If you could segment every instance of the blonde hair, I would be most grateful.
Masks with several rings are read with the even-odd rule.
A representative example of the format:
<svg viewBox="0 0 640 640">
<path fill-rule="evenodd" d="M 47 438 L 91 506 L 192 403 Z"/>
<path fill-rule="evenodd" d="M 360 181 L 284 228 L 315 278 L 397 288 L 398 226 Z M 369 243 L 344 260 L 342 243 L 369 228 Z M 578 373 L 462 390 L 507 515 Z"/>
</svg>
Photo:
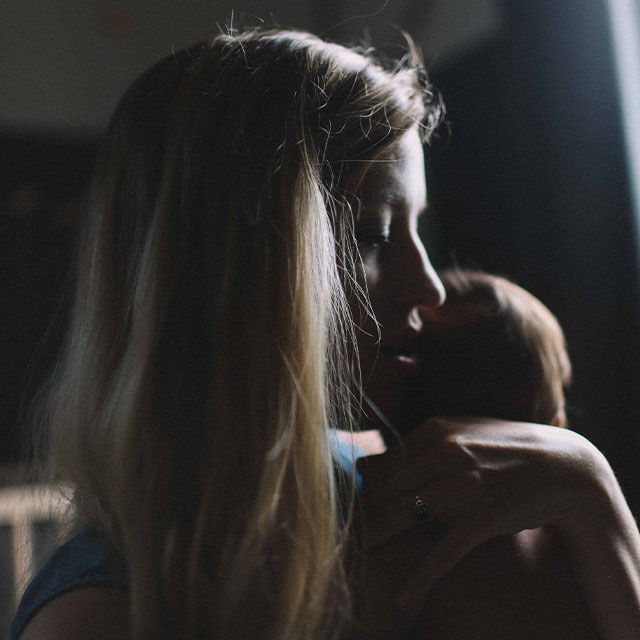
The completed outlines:
<svg viewBox="0 0 640 640">
<path fill-rule="evenodd" d="M 106 533 L 128 560 L 134 638 L 151 637 L 163 632 L 172 637 L 316 638 L 337 635 L 348 614 L 348 590 L 344 567 L 345 523 L 341 521 L 327 426 L 350 429 L 354 421 L 354 362 L 346 353 L 354 337 L 346 299 L 353 284 L 357 251 L 347 205 L 349 188 L 368 161 L 415 125 L 428 135 L 442 112 L 413 56 L 387 71 L 364 55 L 300 32 L 260 31 L 226 35 L 166 58 L 143 75 L 125 95 L 110 125 L 104 157 L 96 173 L 78 269 L 74 310 L 65 349 L 49 385 L 47 412 L 54 473 L 75 485 L 74 501 L 81 521 Z"/>
<path fill-rule="evenodd" d="M 562 328 L 553 314 L 539 299 L 507 279 L 479 271 L 455 269 L 439 273 L 448 297 L 442 307 L 427 314 L 424 334 L 425 366 L 417 394 L 421 418 L 436 415 L 485 415 L 506 419 L 551 423 L 564 408 L 564 390 L 571 382 L 571 365 Z"/>
</svg>

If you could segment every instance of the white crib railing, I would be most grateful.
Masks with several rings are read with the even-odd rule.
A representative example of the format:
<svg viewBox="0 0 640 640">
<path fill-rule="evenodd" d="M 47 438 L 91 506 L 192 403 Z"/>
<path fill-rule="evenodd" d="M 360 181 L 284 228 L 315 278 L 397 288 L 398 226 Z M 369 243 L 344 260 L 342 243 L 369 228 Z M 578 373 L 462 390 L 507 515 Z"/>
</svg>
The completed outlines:
<svg viewBox="0 0 640 640">
<path fill-rule="evenodd" d="M 34 545 L 35 535 L 34 524 L 39 523 L 52 523 L 61 526 L 68 517 L 68 501 L 64 487 L 41 484 L 25 485 L 0 488 L 0 526 L 8 526 L 11 536 L 11 554 L 13 562 L 13 585 L 14 607 L 18 602 L 24 589 L 36 569 L 35 564 L 35 550 Z"/>
</svg>

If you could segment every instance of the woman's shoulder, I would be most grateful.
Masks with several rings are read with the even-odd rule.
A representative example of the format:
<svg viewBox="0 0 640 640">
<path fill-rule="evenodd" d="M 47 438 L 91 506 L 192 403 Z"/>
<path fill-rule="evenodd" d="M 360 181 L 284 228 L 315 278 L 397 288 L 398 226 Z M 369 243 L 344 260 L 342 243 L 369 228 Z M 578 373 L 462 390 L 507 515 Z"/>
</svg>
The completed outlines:
<svg viewBox="0 0 640 640">
<path fill-rule="evenodd" d="M 69 625 L 72 617 L 78 617 L 79 625 L 86 612 L 92 611 L 94 623 L 105 617 L 106 612 L 110 613 L 105 622 L 113 618 L 127 601 L 128 577 L 125 561 L 112 544 L 103 535 L 88 529 L 83 529 L 58 549 L 32 580 L 25 591 L 11 626 L 9 640 L 21 639 L 35 636 L 31 635 L 33 629 L 43 623 L 66 619 Z M 55 635 L 44 635 L 41 631 L 38 637 L 58 637 Z M 65 637 L 73 637 L 68 634 L 71 627 L 67 627 Z"/>
<path fill-rule="evenodd" d="M 85 640 L 89 637 L 93 640 L 126 640 L 130 635 L 130 619 L 129 602 L 126 592 L 110 587 L 87 586 L 63 593 L 40 607 L 28 622 L 19 636 L 19 640 Z"/>
</svg>

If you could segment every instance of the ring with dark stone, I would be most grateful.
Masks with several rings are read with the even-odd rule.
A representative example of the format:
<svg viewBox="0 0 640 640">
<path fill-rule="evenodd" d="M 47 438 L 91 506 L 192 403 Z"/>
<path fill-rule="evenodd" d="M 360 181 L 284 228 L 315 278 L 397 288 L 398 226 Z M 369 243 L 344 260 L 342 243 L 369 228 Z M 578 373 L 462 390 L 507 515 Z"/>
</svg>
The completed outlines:
<svg viewBox="0 0 640 640">
<path fill-rule="evenodd" d="M 431 542 L 435 543 L 442 539 L 448 531 L 448 527 L 444 522 L 434 515 L 433 511 L 420 496 L 416 496 L 414 504 L 412 508 L 412 517 L 417 524 L 419 529 Z"/>
<path fill-rule="evenodd" d="M 412 515 L 415 522 L 420 524 L 428 520 L 433 517 L 433 513 L 430 507 L 426 503 L 420 496 L 416 496 L 414 505 L 412 509 Z"/>
</svg>

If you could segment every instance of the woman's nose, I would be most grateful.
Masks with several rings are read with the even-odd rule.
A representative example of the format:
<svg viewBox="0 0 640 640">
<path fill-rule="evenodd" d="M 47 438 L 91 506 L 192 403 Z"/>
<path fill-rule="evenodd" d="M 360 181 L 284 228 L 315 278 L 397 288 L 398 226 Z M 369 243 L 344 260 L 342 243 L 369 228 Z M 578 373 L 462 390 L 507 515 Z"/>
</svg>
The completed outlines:
<svg viewBox="0 0 640 640">
<path fill-rule="evenodd" d="M 404 281 L 401 285 L 402 300 L 418 308 L 436 308 L 444 303 L 446 296 L 444 287 L 429 259 L 426 249 L 417 235 L 410 248 L 408 246 L 407 265 L 405 272 Z"/>
</svg>

